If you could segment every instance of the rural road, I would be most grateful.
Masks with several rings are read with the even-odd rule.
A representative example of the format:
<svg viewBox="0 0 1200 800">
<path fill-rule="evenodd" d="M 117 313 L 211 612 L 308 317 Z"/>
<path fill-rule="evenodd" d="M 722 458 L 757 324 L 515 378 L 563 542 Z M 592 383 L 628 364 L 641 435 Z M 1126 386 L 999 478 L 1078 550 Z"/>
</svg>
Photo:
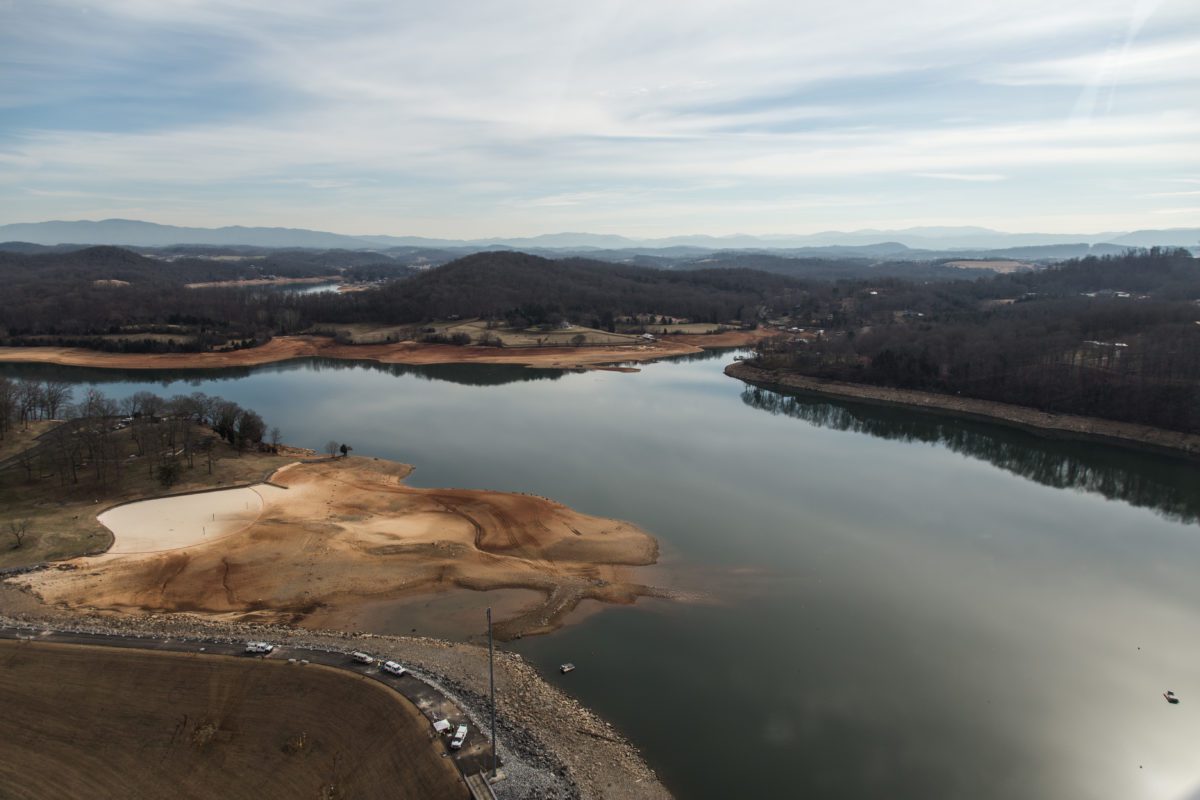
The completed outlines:
<svg viewBox="0 0 1200 800">
<path fill-rule="evenodd" d="M 381 671 L 378 664 L 364 665 L 353 661 L 348 652 L 310 649 L 276 644 L 275 650 L 269 656 L 251 656 L 244 653 L 245 642 L 215 642 L 185 639 L 162 639 L 0 626 L 0 638 L 55 643 L 118 647 L 146 650 L 212 654 L 245 658 L 264 658 L 287 661 L 292 658 L 298 663 L 302 660 L 336 668 L 378 681 L 392 689 L 416 705 L 429 721 L 431 735 L 433 719 L 448 719 L 451 723 L 451 733 L 459 724 L 467 724 L 470 728 L 466 744 L 460 751 L 449 750 L 447 737 L 443 737 L 442 745 L 447 757 L 451 757 L 464 777 L 486 772 L 491 766 L 491 748 L 483 731 L 478 730 L 461 709 L 440 691 L 410 673 L 397 677 Z"/>
</svg>

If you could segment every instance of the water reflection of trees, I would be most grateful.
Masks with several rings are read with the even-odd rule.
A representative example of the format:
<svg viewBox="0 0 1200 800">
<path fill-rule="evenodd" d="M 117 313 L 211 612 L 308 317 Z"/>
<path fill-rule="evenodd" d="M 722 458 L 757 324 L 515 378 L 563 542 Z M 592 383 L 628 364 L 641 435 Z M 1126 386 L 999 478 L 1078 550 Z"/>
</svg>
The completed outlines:
<svg viewBox="0 0 1200 800">
<path fill-rule="evenodd" d="M 288 372 L 302 370 L 318 372 L 327 371 L 365 370 L 471 386 L 491 386 L 540 380 L 558 380 L 568 371 L 557 369 L 533 369 L 519 366 L 491 364 L 459 364 L 411 365 L 307 357 L 248 367 L 228 367 L 213 369 L 165 369 L 143 370 L 105 369 L 44 364 L 0 364 L 0 376 L 41 381 L 57 381 L 82 384 L 140 383 L 168 386 L 176 382 L 196 386 L 211 382 L 243 379 L 255 374 Z"/>
<path fill-rule="evenodd" d="M 1082 490 L 1150 509 L 1169 519 L 1190 523 L 1200 520 L 1200 468 L 1173 458 L 1077 441 L 1047 439 L 1022 431 L 993 425 L 890 408 L 832 402 L 822 398 L 788 395 L 749 386 L 742 394 L 744 404 L 775 414 L 797 418 L 819 427 L 866 434 L 885 439 L 935 444 L 986 462 L 1017 475 L 1054 488 Z"/>
<path fill-rule="evenodd" d="M 668 362 L 692 362 L 707 361 L 721 359 L 728 359 L 728 356 L 733 353 L 744 352 L 747 348 L 733 347 L 724 347 L 720 348 L 710 348 L 694 353 L 687 353 L 668 357 L 660 360 Z"/>
</svg>

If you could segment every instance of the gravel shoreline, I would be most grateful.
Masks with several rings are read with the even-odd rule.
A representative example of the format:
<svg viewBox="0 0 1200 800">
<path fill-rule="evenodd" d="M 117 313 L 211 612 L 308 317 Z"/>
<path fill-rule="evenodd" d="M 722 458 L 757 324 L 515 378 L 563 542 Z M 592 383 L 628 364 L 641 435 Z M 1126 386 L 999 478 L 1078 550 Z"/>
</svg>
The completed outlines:
<svg viewBox="0 0 1200 800">
<path fill-rule="evenodd" d="M 519 654 L 496 650 L 496 675 L 498 747 L 505 778 L 493 786 L 499 800 L 592 800 L 624 798 L 652 800 L 671 797 L 631 743 L 600 717 L 545 681 Z M 487 730 L 488 706 L 487 648 L 426 638 L 355 634 L 213 621 L 185 614 L 130 616 L 105 616 L 74 613 L 42 605 L 35 598 L 10 585 L 0 584 L 0 625 L 153 638 L 176 638 L 224 642 L 263 639 L 311 649 L 343 651 L 363 649 L 404 662 L 423 680 L 444 692 L 471 717 L 479 730 Z"/>
</svg>

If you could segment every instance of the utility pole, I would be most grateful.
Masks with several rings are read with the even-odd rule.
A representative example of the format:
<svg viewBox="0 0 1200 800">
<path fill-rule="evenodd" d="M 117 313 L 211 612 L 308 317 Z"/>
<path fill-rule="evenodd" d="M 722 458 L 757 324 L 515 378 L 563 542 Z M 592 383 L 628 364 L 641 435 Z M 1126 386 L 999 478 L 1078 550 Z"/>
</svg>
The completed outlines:
<svg viewBox="0 0 1200 800">
<path fill-rule="evenodd" d="M 492 609 L 488 606 L 487 613 L 489 656 L 489 676 L 490 698 L 491 726 L 492 758 L 491 778 L 495 779 L 497 774 L 497 749 L 495 711 L 494 664 L 494 654 L 492 630 Z"/>
</svg>

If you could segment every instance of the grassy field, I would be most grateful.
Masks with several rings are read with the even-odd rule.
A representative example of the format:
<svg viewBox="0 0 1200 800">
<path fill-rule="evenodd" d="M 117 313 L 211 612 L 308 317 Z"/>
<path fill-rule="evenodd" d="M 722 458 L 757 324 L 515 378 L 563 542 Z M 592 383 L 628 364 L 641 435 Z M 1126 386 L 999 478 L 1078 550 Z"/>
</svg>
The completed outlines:
<svg viewBox="0 0 1200 800">
<path fill-rule="evenodd" d="M 443 757 L 420 712 L 402 697 L 378 683 L 317 665 L 299 666 L 280 661 L 0 640 L 0 697 L 4 697 L 4 713 L 0 715 L 0 796 L 17 800 L 46 800 L 66 797 L 278 799 L 407 798 L 465 798 L 468 794 L 453 764 Z"/>
<path fill-rule="evenodd" d="M 626 345 L 636 343 L 637 337 L 629 334 L 614 333 L 581 326 L 552 330 L 497 328 L 489 329 L 486 322 L 481 320 L 469 320 L 450 322 L 440 322 L 426 327 L 435 327 L 438 333 L 445 335 L 465 334 L 471 336 L 473 343 L 478 343 L 485 335 L 497 338 L 507 347 Z"/>
<path fill-rule="evenodd" d="M 90 346 L 101 347 L 107 345 L 126 343 L 140 343 L 149 341 L 161 344 L 190 345 L 196 341 L 195 330 L 184 326 L 178 326 L 178 330 L 170 332 L 141 332 L 136 330 L 119 333 L 90 335 L 86 336 L 72 337 L 76 341 L 89 343 L 81 346 Z M 26 342 L 51 345 L 61 337 L 55 336 L 26 336 Z"/>
<path fill-rule="evenodd" d="M 955 267 L 963 269 L 985 269 L 1000 273 L 1010 273 L 1034 269 L 1034 265 L 1027 262 L 1003 259 L 981 260 L 969 260 L 946 261 L 946 266 Z"/>
<path fill-rule="evenodd" d="M 625 333 L 616 333 L 580 326 L 546 331 L 534 329 L 490 328 L 485 320 L 473 319 L 451 321 L 447 320 L 431 322 L 418 326 L 383 326 L 368 324 L 324 325 L 314 326 L 313 332 L 338 336 L 340 340 L 353 344 L 376 344 L 412 340 L 431 335 L 450 337 L 464 335 L 469 336 L 472 344 L 479 344 L 486 338 L 499 339 L 505 347 L 553 347 L 626 345 L 636 343 L 639 336 Z"/>
<path fill-rule="evenodd" d="M 0 472 L 0 568 L 26 565 L 103 551 L 111 544 L 111 534 L 95 520 L 100 511 L 119 502 L 193 490 L 255 482 L 278 467 L 296 459 L 285 454 L 249 452 L 241 454 L 222 441 L 214 440 L 212 474 L 208 472 L 206 456 L 197 455 L 191 468 L 184 459 L 178 482 L 168 490 L 163 487 L 153 470 L 156 463 L 148 456 L 137 457 L 131 434 L 124 432 L 119 471 L 111 470 L 107 485 L 101 486 L 89 466 L 80 467 L 77 482 L 63 482 L 58 474 L 47 472 L 46 464 L 39 459 L 30 471 L 13 458 L 18 450 L 37 444 L 33 435 L 50 428 L 56 423 L 40 422 L 30 431 L 16 431 L 2 443 L 7 464 Z M 10 531 L 10 522 L 29 521 L 26 541 L 18 548 Z M 216 438 L 205 428 L 198 435 Z"/>
<path fill-rule="evenodd" d="M 342 341 L 352 344 L 379 344 L 405 341 L 411 339 L 416 334 L 416 328 L 411 325 L 385 326 L 369 323 L 350 323 L 348 324 L 328 325 L 324 324 L 316 325 L 312 328 L 312 333 L 336 336 Z"/>
<path fill-rule="evenodd" d="M 718 323 L 670 323 L 663 325 L 655 323 L 639 326 L 639 330 L 642 329 L 654 335 L 702 335 L 715 333 L 730 329 L 729 326 L 725 326 Z"/>
</svg>

